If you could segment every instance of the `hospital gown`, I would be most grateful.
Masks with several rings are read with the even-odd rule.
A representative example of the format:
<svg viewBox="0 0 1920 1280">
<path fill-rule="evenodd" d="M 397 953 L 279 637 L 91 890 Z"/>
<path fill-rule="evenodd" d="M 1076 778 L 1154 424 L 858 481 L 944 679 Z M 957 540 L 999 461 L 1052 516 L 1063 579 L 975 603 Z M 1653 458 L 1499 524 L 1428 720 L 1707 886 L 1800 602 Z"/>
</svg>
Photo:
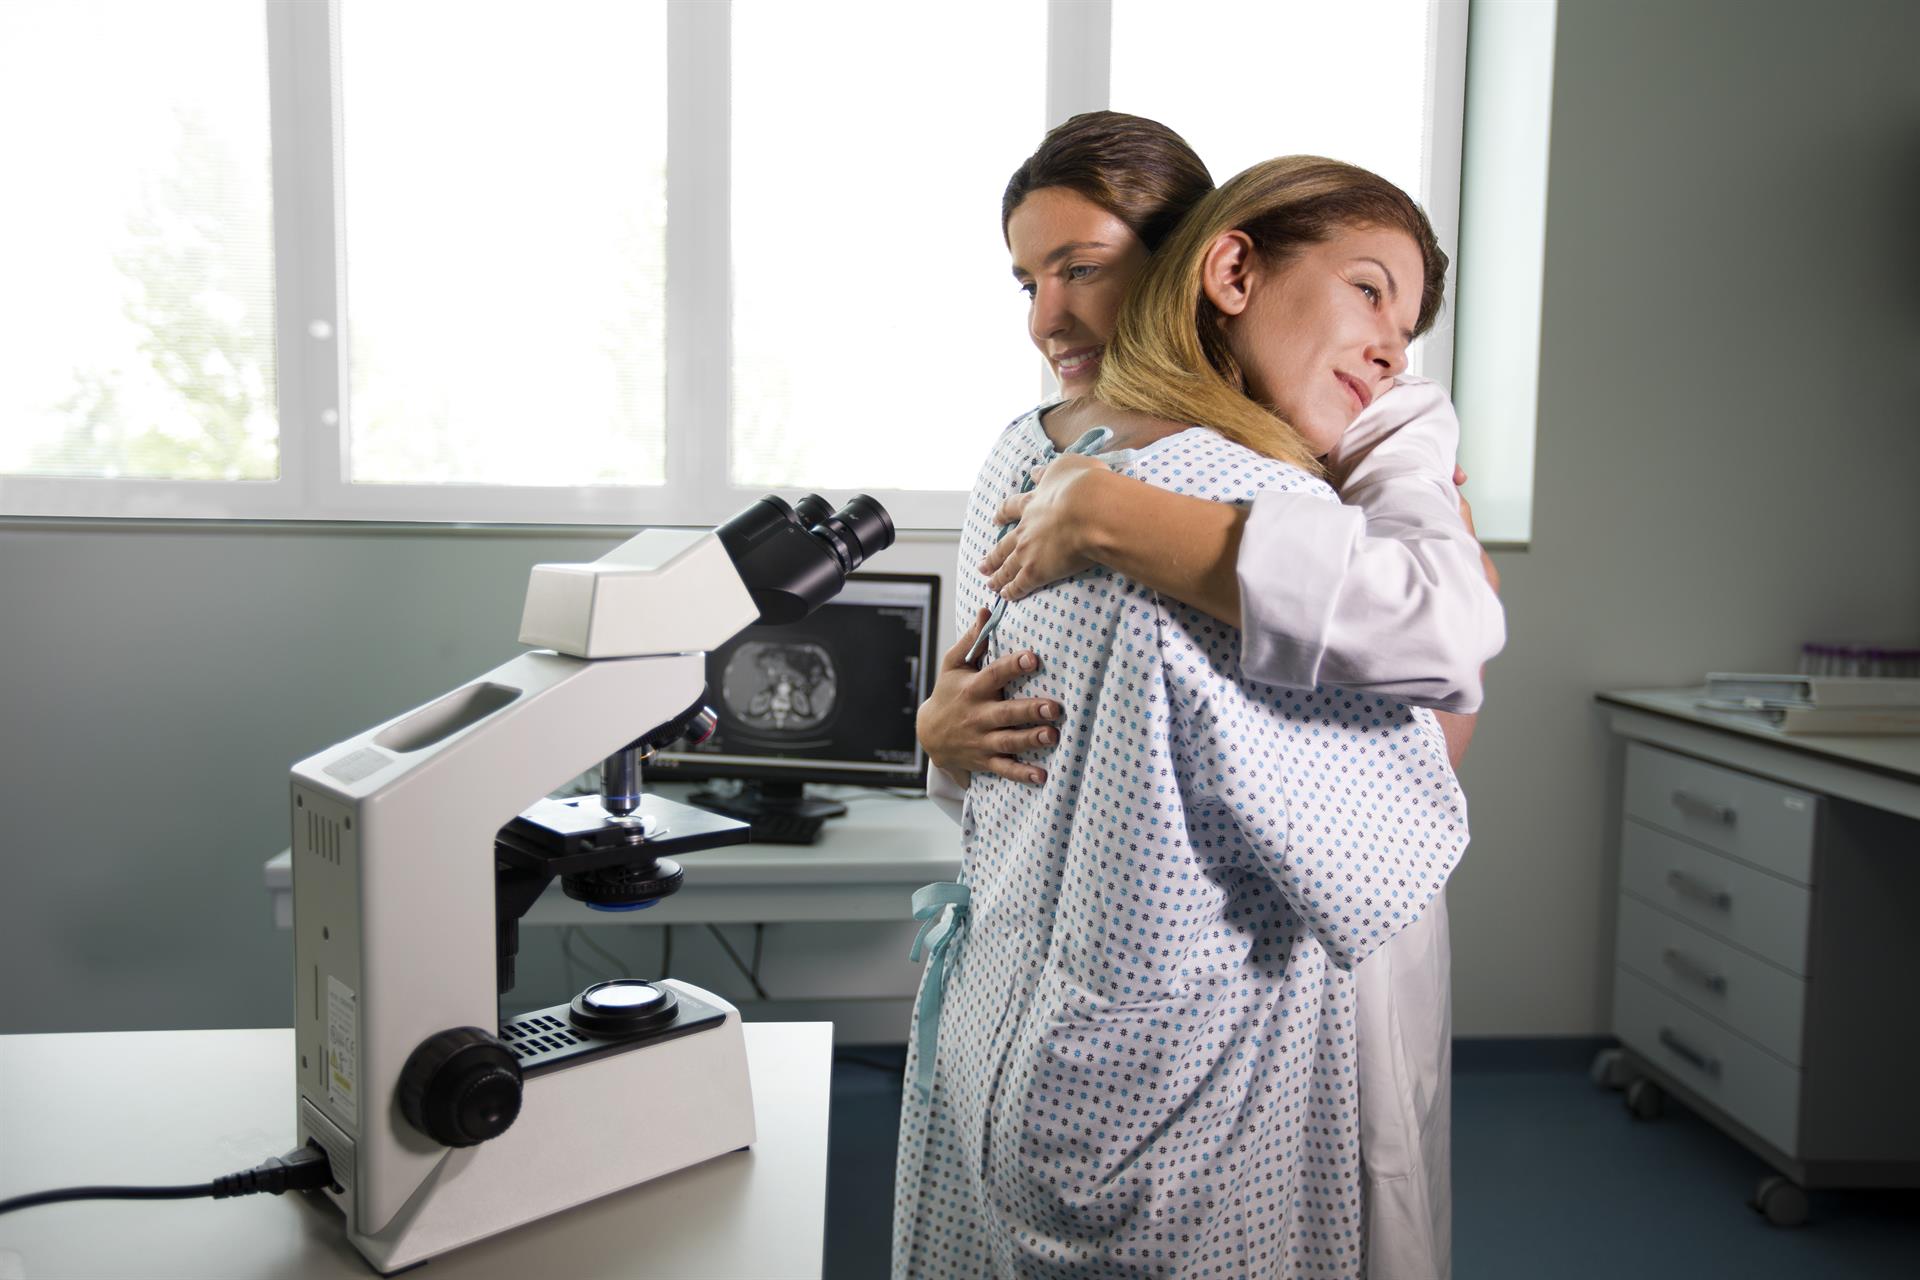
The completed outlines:
<svg viewBox="0 0 1920 1280">
<path fill-rule="evenodd" d="M 972 899 L 943 973 L 945 1000 L 929 1094 L 909 1086 L 903 1108 L 895 1219 L 896 1276 L 1057 1275 L 1360 1276 L 1364 1265 L 1351 968 L 1425 911 L 1466 844 L 1465 809 L 1431 713 L 1335 688 L 1286 690 L 1242 677 L 1238 632 L 1099 569 L 1013 604 L 996 637 L 995 652 L 1032 647 L 1048 660 L 1007 692 L 1059 699 L 1062 711 L 1048 782 L 1037 788 L 977 774 L 963 816 L 963 874 Z M 1174 490 L 1232 502 L 1283 489 L 1335 501 L 1323 482 L 1195 428 L 1131 454 L 1122 470 Z M 992 511 L 1051 450 L 1034 414 L 1005 432 L 980 474 L 962 536 L 961 563 L 975 562 L 992 540 Z M 981 579 L 962 575 L 962 616 L 986 602 Z M 915 1080 L 921 1039 L 916 1016 L 908 1076 Z"/>
</svg>

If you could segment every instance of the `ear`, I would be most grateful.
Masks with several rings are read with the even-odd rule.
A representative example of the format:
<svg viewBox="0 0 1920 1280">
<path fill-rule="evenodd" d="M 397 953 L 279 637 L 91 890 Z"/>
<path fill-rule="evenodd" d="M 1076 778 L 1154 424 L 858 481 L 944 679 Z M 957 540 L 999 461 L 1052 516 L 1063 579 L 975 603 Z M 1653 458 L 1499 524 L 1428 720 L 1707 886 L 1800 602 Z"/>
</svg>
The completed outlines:
<svg viewBox="0 0 1920 1280">
<path fill-rule="evenodd" d="M 1240 314 L 1247 306 L 1251 295 L 1256 256 L 1250 237 L 1238 229 L 1219 234 L 1209 247 L 1202 261 L 1202 289 L 1206 297 L 1221 314 L 1231 316 Z"/>
</svg>

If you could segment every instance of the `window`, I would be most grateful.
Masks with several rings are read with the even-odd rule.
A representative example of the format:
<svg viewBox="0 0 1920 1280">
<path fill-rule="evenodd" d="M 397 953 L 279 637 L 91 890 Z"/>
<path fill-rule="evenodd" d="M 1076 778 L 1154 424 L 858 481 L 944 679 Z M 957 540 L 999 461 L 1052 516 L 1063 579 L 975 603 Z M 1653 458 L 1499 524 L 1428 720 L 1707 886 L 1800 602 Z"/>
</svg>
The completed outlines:
<svg viewBox="0 0 1920 1280">
<path fill-rule="evenodd" d="M 1460 461 L 1470 476 L 1476 529 L 1484 542 L 1523 545 L 1530 539 L 1543 289 L 1547 167 L 1557 2 L 1476 5 L 1465 135 L 1467 161 L 1462 183 L 1461 305 L 1453 387 L 1463 427 Z"/>
<path fill-rule="evenodd" d="M 992 433 L 1047 392 L 1043 365 L 1025 338 L 1025 301 L 1008 276 L 997 205 L 1006 177 L 1052 121 L 1109 103 L 1184 131 L 1221 179 L 1264 155 L 1317 149 L 1375 167 L 1422 198 L 1452 249 L 1465 43 L 1461 0 L 1387 0 L 1369 10 L 1368 62 L 1290 54 L 1352 41 L 1344 10 L 1304 1 L 992 0 L 958 8 L 850 0 L 797 5 L 770 0 L 412 0 L 407 5 L 209 0 L 190 6 L 15 0 L 0 7 L 0 106 L 11 107 L 0 163 L 17 187 L 61 196 L 0 206 L 0 353 L 30 373 L 0 381 L 0 514 L 710 524 L 767 489 L 874 492 L 906 527 L 953 527 Z M 1223 78 L 1202 39 L 1230 28 L 1259 73 Z M 1450 366 L 1450 331 L 1426 339 L 1429 373 Z M 84 67 L 86 110 L 45 110 L 68 95 Z"/>
<path fill-rule="evenodd" d="M 349 386 L 348 474 L 353 484 L 449 484 L 530 487 L 662 484 L 665 479 L 666 77 L 664 5 L 602 0 L 543 6 L 532 24 L 522 4 L 413 0 L 403 4 L 353 4 L 339 26 Z"/>
<path fill-rule="evenodd" d="M 1179 22 L 1168 22 L 1166 5 L 1155 0 L 1112 0 L 1112 101 L 1173 127 L 1194 146 L 1219 183 L 1258 161 L 1285 154 L 1328 155 L 1372 170 L 1404 189 L 1427 210 L 1444 249 L 1455 249 L 1460 120 L 1457 100 L 1446 109 L 1464 51 L 1466 7 L 1423 0 L 1370 0 L 1361 27 L 1352 7 L 1309 0 L 1181 0 Z M 1450 309 L 1410 353 L 1411 369 L 1448 382 L 1451 344 Z M 1218 51 L 1224 35 L 1239 52 L 1224 75 Z"/>
<path fill-rule="evenodd" d="M 9 189 L 0 212 L 0 472 L 14 476 L 270 482 L 280 474 L 274 347 L 273 217 L 269 160 L 266 26 L 259 0 L 160 6 L 126 2 L 0 4 L 0 169 Z"/>
<path fill-rule="evenodd" d="M 1004 73 L 1035 62 L 1046 43 L 1045 9 L 1027 1 L 944 6 L 878 2 L 844 7 L 822 32 L 823 7 L 775 0 L 736 0 L 733 6 L 732 185 L 733 343 L 729 480 L 735 485 L 902 491 L 968 488 L 999 427 L 1039 399 L 1039 368 L 1024 334 L 1025 301 L 1009 274 L 998 203 L 1010 171 L 1038 140 L 1045 111 L 1045 76 Z M 935 49 L 938 58 L 901 57 L 899 51 Z"/>
</svg>

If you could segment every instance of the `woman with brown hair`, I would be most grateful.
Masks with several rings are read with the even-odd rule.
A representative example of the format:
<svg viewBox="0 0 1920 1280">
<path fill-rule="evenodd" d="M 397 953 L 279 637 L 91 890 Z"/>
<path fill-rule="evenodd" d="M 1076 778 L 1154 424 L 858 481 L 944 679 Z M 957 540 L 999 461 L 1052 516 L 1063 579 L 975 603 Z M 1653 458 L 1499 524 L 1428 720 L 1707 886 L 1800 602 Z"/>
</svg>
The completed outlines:
<svg viewBox="0 0 1920 1280">
<path fill-rule="evenodd" d="M 1189 497 L 1071 455 L 1042 470 L 1039 492 L 1006 503 L 995 522 L 1027 517 L 991 554 L 997 588 L 1021 567 L 1055 564 L 1040 581 L 1082 571 L 1090 558 L 1232 624 L 1247 619 L 1239 657 L 1248 676 L 1281 685 L 1345 684 L 1419 704 L 1470 709 L 1479 703 L 1478 665 L 1500 647 L 1500 608 L 1481 572 L 1481 551 L 1454 510 L 1456 424 L 1443 392 L 1430 382 L 1401 375 L 1376 394 L 1321 461 L 1351 506 L 1335 506 L 1313 495 L 1269 490 L 1240 505 Z M 1011 178 L 1001 208 L 1018 280 L 1033 299 L 1029 331 L 1072 397 L 1091 393 L 1125 293 L 1171 225 L 1212 187 L 1204 165 L 1176 133 L 1141 117 L 1099 111 L 1056 128 Z M 1366 1248 L 1374 1275 L 1443 1275 L 1449 1251 L 1448 1082 L 1450 1071 L 1449 962 L 1444 899 L 1437 896 L 1423 915 L 1354 973 L 1362 1154 L 1367 1176 Z M 937 765 L 929 787 L 951 803 L 974 772 L 1036 785 L 1044 781 L 1058 705 L 1042 697 L 1003 698 L 1005 687 L 1052 658 L 1045 649 L 1007 651 L 979 668 L 963 659 L 979 632 L 978 618 L 948 656 L 921 719 L 921 737 Z M 1273 430 L 1272 409 L 1232 395 L 1221 409 L 1188 403 L 1184 417 L 1245 423 L 1254 440 Z M 1473 717 L 1440 713 L 1456 764 Z M 1046 414 L 1046 422 L 1066 424 L 1071 402 Z M 1034 590 L 1024 577 L 1005 592 L 1015 598 Z M 1162 380 L 1181 383 L 1178 361 Z"/>
<path fill-rule="evenodd" d="M 1099 567 L 1008 608 L 994 641 L 1006 653 L 1046 651 L 1049 661 L 1011 681 L 1013 700 L 1054 706 L 1055 767 L 1037 787 L 989 772 L 973 776 L 963 827 L 965 886 L 953 886 L 944 971 L 929 967 L 916 1031 L 902 1131 L 895 1246 L 896 1274 L 1361 1274 L 1365 1247 L 1351 969 L 1426 912 L 1465 845 L 1465 809 L 1432 713 L 1384 696 L 1346 689 L 1284 689 L 1250 675 L 1236 630 Z M 1247 503 L 1264 494 L 1336 506 L 1316 461 L 1358 411 L 1402 373 L 1406 342 L 1431 322 L 1444 263 L 1417 208 L 1388 183 L 1353 167 L 1300 158 L 1259 165 L 1203 200 L 1148 264 L 1099 362 L 1102 404 L 1074 402 L 1014 423 L 983 467 L 962 534 L 962 564 L 986 554 L 1000 508 L 1030 469 L 1094 422 L 1117 433 L 1108 463 L 1123 475 L 1211 502 Z M 1101 232 L 1017 265 L 1040 287 L 1099 278 L 1072 272 L 1077 256 L 1115 239 Z M 976 578 L 960 583 L 963 603 L 987 598 Z M 945 998 L 936 1051 L 926 1028 Z"/>
<path fill-rule="evenodd" d="M 1246 662 L 1270 682 L 1308 687 L 1323 682 L 1392 695 L 1439 710 L 1456 765 L 1463 755 L 1482 696 L 1479 669 L 1505 642 L 1496 573 L 1472 535 L 1469 510 L 1454 488 L 1458 425 L 1444 390 L 1430 380 L 1401 376 L 1367 404 L 1323 462 L 1347 505 L 1330 509 L 1289 495 L 1268 495 L 1245 507 L 1198 501 L 1128 481 L 1095 461 L 1069 455 L 1042 475 L 1036 492 L 1011 499 L 1000 520 L 1019 523 L 984 559 L 994 592 L 1013 600 L 1098 562 L 1237 626 L 1245 620 Z M 1003 226 L 1020 286 L 1033 298 L 1028 329 L 1070 399 L 1091 393 L 1127 288 L 1172 227 L 1213 185 L 1204 164 L 1178 134 L 1153 120 L 1106 110 L 1079 115 L 1053 130 L 1011 177 L 1002 200 Z M 935 797 L 956 805 L 970 775 L 982 772 L 1038 784 L 1052 733 L 1035 700 L 1005 700 L 1004 686 L 1043 655 L 1013 654 L 981 668 L 963 660 L 978 637 L 970 628 L 946 657 L 920 720 L 920 740 L 939 769 L 929 780 Z"/>
</svg>

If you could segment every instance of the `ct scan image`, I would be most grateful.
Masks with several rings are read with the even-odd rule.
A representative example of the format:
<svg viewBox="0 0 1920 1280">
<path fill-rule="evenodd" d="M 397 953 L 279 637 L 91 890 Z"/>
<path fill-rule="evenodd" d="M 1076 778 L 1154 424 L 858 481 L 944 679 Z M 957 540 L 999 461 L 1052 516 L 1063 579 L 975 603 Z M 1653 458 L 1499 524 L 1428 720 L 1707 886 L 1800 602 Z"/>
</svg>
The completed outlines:
<svg viewBox="0 0 1920 1280">
<path fill-rule="evenodd" d="M 824 731 L 834 718 L 839 702 L 839 681 L 833 655 L 819 643 L 753 640 L 739 646 L 725 663 L 718 693 L 727 713 L 740 725 L 772 740 L 788 736 L 804 736 Z"/>
</svg>

